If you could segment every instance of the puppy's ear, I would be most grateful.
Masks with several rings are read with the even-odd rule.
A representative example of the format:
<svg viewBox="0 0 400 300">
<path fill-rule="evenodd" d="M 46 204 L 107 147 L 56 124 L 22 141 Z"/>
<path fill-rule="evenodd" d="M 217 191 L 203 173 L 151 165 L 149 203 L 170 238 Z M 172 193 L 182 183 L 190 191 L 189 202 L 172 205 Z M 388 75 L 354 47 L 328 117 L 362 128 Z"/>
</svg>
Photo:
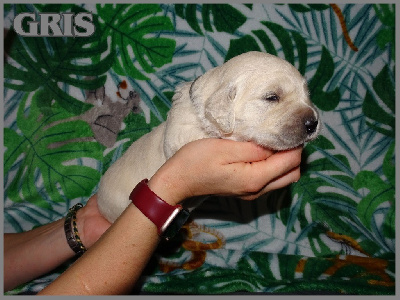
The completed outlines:
<svg viewBox="0 0 400 300">
<path fill-rule="evenodd" d="M 197 78 L 191 85 L 189 93 L 192 102 L 199 116 L 206 128 L 206 131 L 215 133 L 217 135 L 224 134 L 228 134 L 233 131 L 235 118 L 233 101 L 236 95 L 236 88 L 234 84 L 221 80 L 224 76 L 222 67 L 217 67 L 210 70 L 203 75 Z"/>
<path fill-rule="evenodd" d="M 234 128 L 235 117 L 234 108 L 233 102 L 236 95 L 236 88 L 233 86 L 226 86 L 218 89 L 206 100 L 204 110 L 204 114 L 206 119 L 207 119 L 224 134 L 229 134 L 233 132 Z"/>
</svg>

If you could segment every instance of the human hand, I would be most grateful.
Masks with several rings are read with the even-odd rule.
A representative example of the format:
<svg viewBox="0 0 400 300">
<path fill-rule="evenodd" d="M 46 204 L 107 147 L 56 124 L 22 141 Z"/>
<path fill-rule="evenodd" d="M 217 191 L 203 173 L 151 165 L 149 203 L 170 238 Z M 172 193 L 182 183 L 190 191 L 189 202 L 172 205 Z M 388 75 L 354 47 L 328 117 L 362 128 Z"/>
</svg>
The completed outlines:
<svg viewBox="0 0 400 300">
<path fill-rule="evenodd" d="M 202 139 L 190 143 L 181 148 L 178 152 L 165 163 L 149 181 L 149 187 L 163 199 L 171 204 L 176 204 L 186 198 L 203 195 L 222 195 L 227 196 L 232 195 L 237 196 L 245 200 L 252 200 L 269 191 L 283 187 L 298 180 L 300 176 L 300 167 L 302 147 L 287 151 L 275 152 L 249 142 L 241 142 L 219 139 Z"/>
<path fill-rule="evenodd" d="M 98 208 L 97 203 L 97 195 L 95 194 L 89 198 L 88 202 L 84 207 L 77 211 L 77 225 L 81 240 L 84 246 L 87 248 L 91 247 L 100 237 L 111 225 L 109 221 L 103 217 Z"/>
</svg>

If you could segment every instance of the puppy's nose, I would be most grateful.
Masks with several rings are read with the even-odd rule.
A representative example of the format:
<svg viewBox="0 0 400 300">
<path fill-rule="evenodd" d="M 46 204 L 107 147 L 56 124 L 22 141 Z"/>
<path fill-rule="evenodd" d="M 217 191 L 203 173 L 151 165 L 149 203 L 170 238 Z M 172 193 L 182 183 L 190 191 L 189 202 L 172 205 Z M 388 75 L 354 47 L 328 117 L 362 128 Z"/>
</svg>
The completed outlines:
<svg viewBox="0 0 400 300">
<path fill-rule="evenodd" d="M 306 119 L 304 124 L 305 126 L 306 131 L 308 135 L 309 135 L 313 134 L 316 130 L 318 125 L 318 121 L 315 117 L 311 117 L 313 118 Z"/>
</svg>

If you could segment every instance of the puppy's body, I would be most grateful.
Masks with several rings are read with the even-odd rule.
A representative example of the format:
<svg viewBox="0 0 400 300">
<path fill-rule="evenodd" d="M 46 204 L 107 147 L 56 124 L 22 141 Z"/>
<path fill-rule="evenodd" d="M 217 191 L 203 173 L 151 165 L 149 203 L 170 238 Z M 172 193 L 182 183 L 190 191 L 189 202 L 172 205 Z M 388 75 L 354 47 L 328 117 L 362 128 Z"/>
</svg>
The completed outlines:
<svg viewBox="0 0 400 300">
<path fill-rule="evenodd" d="M 150 178 L 166 160 L 184 145 L 192 141 L 208 137 L 223 138 L 241 141 L 251 141 L 274 150 L 283 150 L 293 148 L 315 138 L 319 132 L 318 114 L 309 100 L 306 82 L 297 70 L 289 63 L 277 57 L 262 52 L 248 52 L 232 59 L 221 66 L 210 70 L 192 82 L 183 83 L 176 90 L 167 120 L 152 131 L 133 143 L 120 159 L 113 164 L 102 177 L 98 193 L 98 202 L 101 213 L 113 223 L 130 202 L 129 195 L 138 182 L 145 178 Z"/>
<path fill-rule="evenodd" d="M 114 222 L 115 220 L 130 203 L 129 196 L 134 187 L 144 178 L 151 178 L 162 165 L 169 158 L 184 145 L 195 140 L 207 137 L 206 133 L 202 130 L 198 120 L 195 116 L 194 112 L 190 112 L 193 108 L 188 101 L 181 101 L 177 98 L 168 114 L 167 120 L 155 128 L 149 133 L 143 136 L 133 143 L 119 159 L 114 163 L 110 167 L 102 177 L 97 195 L 98 195 L 98 205 L 101 212 L 110 222 Z M 180 87 L 185 88 L 185 85 Z"/>
</svg>

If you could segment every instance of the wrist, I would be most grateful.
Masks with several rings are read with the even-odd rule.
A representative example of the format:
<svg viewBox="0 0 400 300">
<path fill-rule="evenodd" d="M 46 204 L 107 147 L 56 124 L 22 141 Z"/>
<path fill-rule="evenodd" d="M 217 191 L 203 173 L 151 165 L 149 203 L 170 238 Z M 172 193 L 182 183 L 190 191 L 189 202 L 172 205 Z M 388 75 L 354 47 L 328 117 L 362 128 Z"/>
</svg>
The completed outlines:
<svg viewBox="0 0 400 300">
<path fill-rule="evenodd" d="M 87 218 L 86 207 L 84 206 L 83 208 L 79 209 L 76 213 L 76 226 L 79 233 L 79 235 L 83 245 L 88 248 L 87 244 L 88 245 L 87 239 L 85 233 L 85 219 Z"/>
<path fill-rule="evenodd" d="M 162 199 L 169 204 L 173 206 L 178 204 L 183 201 L 186 197 L 182 187 L 175 178 L 174 176 L 164 176 L 158 172 L 151 177 L 147 184 L 151 191 L 152 191 Z"/>
<path fill-rule="evenodd" d="M 80 203 L 78 203 L 69 209 L 69 210 L 64 222 L 64 226 L 65 236 L 67 240 L 67 242 L 69 246 L 76 254 L 80 256 L 81 255 L 87 250 L 85 246 L 83 245 L 78 228 L 77 223 L 77 212 L 84 206 Z"/>
<path fill-rule="evenodd" d="M 82 244 L 87 248 L 91 247 L 96 240 L 101 236 L 100 232 L 97 237 L 96 233 L 99 231 L 95 230 L 91 230 L 91 229 L 87 227 L 90 227 L 90 218 L 92 218 L 92 214 L 86 204 L 82 209 L 78 210 L 76 215 L 77 217 L 77 227 Z"/>
<path fill-rule="evenodd" d="M 187 220 L 190 214 L 188 210 L 184 209 L 180 204 L 172 205 L 159 197 L 149 186 L 147 179 L 143 179 L 132 191 L 129 198 L 136 207 L 151 221 L 156 225 L 159 236 L 167 240 L 173 237 L 179 230 Z"/>
<path fill-rule="evenodd" d="M 102 235 L 111 225 L 111 223 L 101 215 L 97 205 L 97 196 L 93 195 L 88 201 L 85 206 L 77 211 L 77 227 L 81 240 L 83 244 L 86 248 L 90 248 Z"/>
</svg>

